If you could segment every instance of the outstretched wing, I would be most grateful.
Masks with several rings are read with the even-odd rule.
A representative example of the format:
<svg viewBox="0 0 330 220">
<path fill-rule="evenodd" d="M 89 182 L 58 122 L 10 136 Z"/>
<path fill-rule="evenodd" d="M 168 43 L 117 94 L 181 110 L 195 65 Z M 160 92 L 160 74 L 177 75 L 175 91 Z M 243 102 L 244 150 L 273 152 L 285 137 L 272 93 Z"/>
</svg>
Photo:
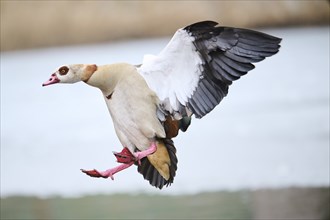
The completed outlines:
<svg viewBox="0 0 330 220">
<path fill-rule="evenodd" d="M 228 27 L 218 27 L 216 22 L 210 21 L 203 21 L 188 26 L 184 28 L 179 29 L 168 44 L 157 56 L 151 55 L 146 55 L 143 60 L 143 64 L 138 68 L 138 72 L 143 76 L 149 86 L 158 96 L 161 102 L 161 106 L 162 110 L 178 119 L 184 116 L 194 114 L 197 118 L 201 118 L 212 110 L 227 95 L 229 86 L 233 81 L 238 79 L 254 68 L 253 64 L 277 53 L 280 47 L 281 39 L 267 34 L 251 30 Z"/>
</svg>

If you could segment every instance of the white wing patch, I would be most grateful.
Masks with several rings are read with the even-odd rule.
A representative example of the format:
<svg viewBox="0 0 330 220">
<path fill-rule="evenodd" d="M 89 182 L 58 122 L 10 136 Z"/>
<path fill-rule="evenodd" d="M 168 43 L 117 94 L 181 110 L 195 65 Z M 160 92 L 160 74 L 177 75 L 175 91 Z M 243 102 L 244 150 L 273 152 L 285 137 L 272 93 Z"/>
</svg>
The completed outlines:
<svg viewBox="0 0 330 220">
<path fill-rule="evenodd" d="M 158 56 L 152 55 L 144 55 L 143 64 L 138 68 L 138 72 L 143 76 L 149 86 L 158 96 L 166 111 L 168 111 L 172 114 L 179 111 L 180 104 L 186 106 L 188 100 L 192 95 L 198 84 L 200 76 L 202 75 L 202 60 L 193 43 L 194 38 L 188 34 L 185 30 L 179 29 L 174 35 L 166 47 L 160 52 Z"/>
</svg>

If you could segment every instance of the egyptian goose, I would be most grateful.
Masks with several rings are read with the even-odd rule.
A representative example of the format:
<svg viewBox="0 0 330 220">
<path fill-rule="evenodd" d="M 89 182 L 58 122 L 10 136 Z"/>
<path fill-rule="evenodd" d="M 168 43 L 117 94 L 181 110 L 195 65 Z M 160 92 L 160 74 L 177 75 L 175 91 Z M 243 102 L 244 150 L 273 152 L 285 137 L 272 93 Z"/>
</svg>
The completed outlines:
<svg viewBox="0 0 330 220">
<path fill-rule="evenodd" d="M 252 30 L 228 27 L 219 27 L 215 21 L 202 21 L 177 30 L 167 46 L 157 55 L 145 55 L 141 65 L 133 65 L 126 63 L 120 63 L 98 66 L 94 64 L 83 64 L 65 65 L 57 69 L 43 86 L 59 83 L 74 83 L 82 81 L 89 85 L 99 88 L 102 92 L 112 119 L 116 133 L 123 147 L 122 152 L 114 153 L 120 165 L 114 168 L 103 171 L 91 170 L 81 170 L 86 174 L 93 177 L 113 178 L 114 174 L 135 164 L 138 170 L 151 185 L 160 189 L 171 184 L 176 174 L 177 164 L 176 149 L 172 140 L 178 134 L 179 130 L 185 131 L 190 124 L 192 115 L 197 118 L 201 118 L 214 109 L 227 94 L 229 85 L 254 68 L 253 64 L 277 53 L 282 39 Z"/>
</svg>

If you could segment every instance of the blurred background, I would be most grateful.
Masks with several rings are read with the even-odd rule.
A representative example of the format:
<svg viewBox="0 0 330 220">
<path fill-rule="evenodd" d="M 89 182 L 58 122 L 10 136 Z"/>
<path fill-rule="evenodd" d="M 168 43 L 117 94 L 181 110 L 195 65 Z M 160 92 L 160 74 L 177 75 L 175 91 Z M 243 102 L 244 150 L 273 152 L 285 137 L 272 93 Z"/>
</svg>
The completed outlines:
<svg viewBox="0 0 330 220">
<path fill-rule="evenodd" d="M 29 48 L 104 42 L 150 37 L 169 36 L 180 27 L 202 20 L 213 20 L 227 26 L 254 27 L 282 27 L 290 25 L 327 25 L 329 20 L 329 1 L 174 1 L 170 2 L 162 1 L 78 1 L 1 1 L 1 50 L 3 51 Z"/>
<path fill-rule="evenodd" d="M 330 219 L 329 134 L 329 1 L 113 1 L 11 1 L 1 0 L 1 186 L 1 219 L 115 219 L 124 218 L 158 219 L 192 218 L 201 219 Z M 81 174 L 79 169 L 106 169 L 116 164 L 112 151 L 120 151 L 121 146 L 114 132 L 112 122 L 100 92 L 81 83 L 70 85 L 59 85 L 42 88 L 41 84 L 48 79 L 51 73 L 61 65 L 73 63 L 88 63 L 105 64 L 123 61 L 139 65 L 145 53 L 157 54 L 167 43 L 177 29 L 201 20 L 215 20 L 221 25 L 255 29 L 284 39 L 279 53 L 257 64 L 255 69 L 232 85 L 228 95 L 217 108 L 201 120 L 194 119 L 189 130 L 175 139 L 179 161 L 177 175 L 173 185 L 163 190 L 153 189 L 133 167 L 116 175 L 115 180 L 93 179 Z"/>
</svg>

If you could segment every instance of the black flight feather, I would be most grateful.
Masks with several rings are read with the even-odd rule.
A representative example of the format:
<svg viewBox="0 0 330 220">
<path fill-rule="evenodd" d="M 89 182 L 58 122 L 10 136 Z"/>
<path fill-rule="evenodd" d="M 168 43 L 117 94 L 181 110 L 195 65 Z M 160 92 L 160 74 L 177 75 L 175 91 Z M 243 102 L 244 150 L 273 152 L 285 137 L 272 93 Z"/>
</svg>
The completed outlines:
<svg viewBox="0 0 330 220">
<path fill-rule="evenodd" d="M 234 81 L 238 79 L 254 68 L 253 64 L 275 54 L 279 51 L 281 39 L 261 32 L 246 29 L 227 27 L 223 27 L 215 26 L 219 23 L 212 21 L 203 21 L 188 26 L 184 28 L 194 39 L 193 43 L 198 53 L 203 61 L 203 67 L 202 76 L 199 81 L 198 85 L 192 96 L 188 101 L 187 106 L 189 110 L 193 112 L 197 118 L 201 118 L 212 110 L 227 95 L 229 86 Z"/>
</svg>

